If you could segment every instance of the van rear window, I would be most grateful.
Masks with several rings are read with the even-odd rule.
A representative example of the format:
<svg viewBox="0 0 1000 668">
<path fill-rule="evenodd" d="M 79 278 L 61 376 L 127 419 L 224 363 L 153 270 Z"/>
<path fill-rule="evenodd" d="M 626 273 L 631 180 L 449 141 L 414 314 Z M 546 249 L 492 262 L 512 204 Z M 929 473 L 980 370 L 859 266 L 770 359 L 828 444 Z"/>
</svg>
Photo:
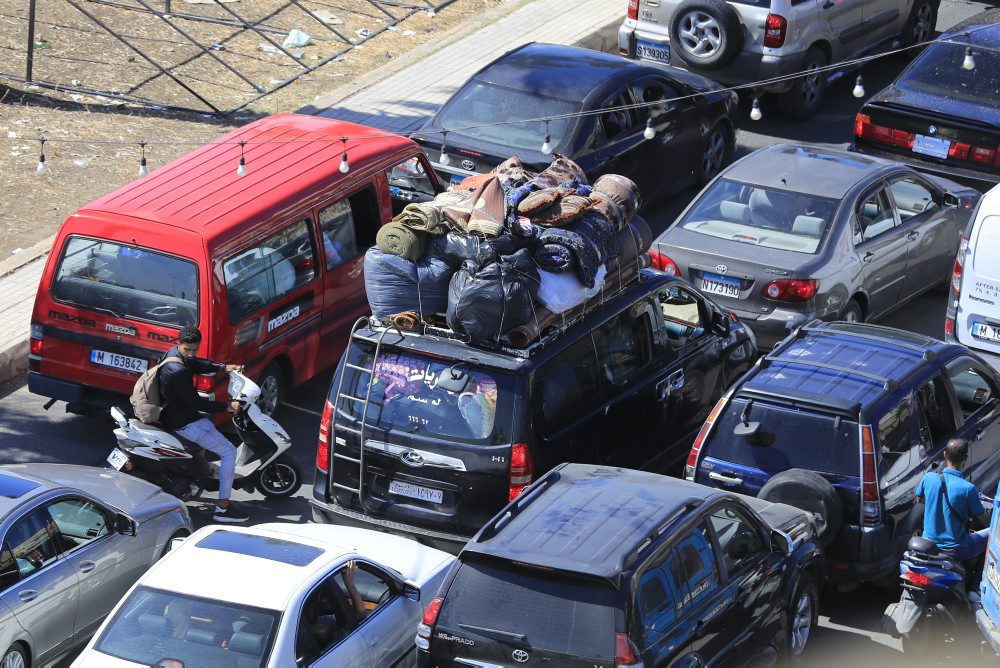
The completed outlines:
<svg viewBox="0 0 1000 668">
<path fill-rule="evenodd" d="M 469 368 L 468 364 L 452 360 L 442 360 L 414 354 L 393 351 L 381 354 L 374 366 L 374 377 L 367 416 L 368 422 L 382 427 L 417 433 L 424 433 L 464 440 L 491 440 L 494 433 L 497 413 L 498 385 L 493 375 Z M 348 368 L 344 381 L 342 393 L 361 398 L 366 397 L 369 374 Z M 372 369 L 372 348 L 353 346 L 349 354 L 351 364 Z M 341 399 L 338 410 L 360 420 L 364 404 L 350 399 Z"/>
<path fill-rule="evenodd" d="M 176 327 L 198 324 L 198 270 L 194 262 L 142 248 L 107 241 L 71 235 L 65 245 L 51 290 L 54 300 L 100 311 L 125 318 Z"/>
<path fill-rule="evenodd" d="M 731 402 L 715 427 L 705 449 L 705 456 L 722 461 L 756 468 L 765 472 L 774 473 L 793 468 L 801 468 L 823 473 L 857 476 L 859 467 L 859 435 L 857 422 L 841 416 L 758 401 L 738 397 Z M 751 436 L 736 436 L 733 430 L 742 423 L 759 423 L 759 430 Z"/>
</svg>

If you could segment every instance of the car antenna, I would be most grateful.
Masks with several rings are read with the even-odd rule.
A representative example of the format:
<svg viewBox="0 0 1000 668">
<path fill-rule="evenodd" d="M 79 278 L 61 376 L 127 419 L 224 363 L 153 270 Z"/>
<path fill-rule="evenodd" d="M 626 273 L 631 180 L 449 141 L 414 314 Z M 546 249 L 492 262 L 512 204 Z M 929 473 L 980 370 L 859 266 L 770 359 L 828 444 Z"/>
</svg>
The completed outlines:
<svg viewBox="0 0 1000 668">
<path fill-rule="evenodd" d="M 749 417 L 753 404 L 754 399 L 750 399 L 742 412 L 740 417 L 741 421 L 745 426 L 749 426 Z"/>
</svg>

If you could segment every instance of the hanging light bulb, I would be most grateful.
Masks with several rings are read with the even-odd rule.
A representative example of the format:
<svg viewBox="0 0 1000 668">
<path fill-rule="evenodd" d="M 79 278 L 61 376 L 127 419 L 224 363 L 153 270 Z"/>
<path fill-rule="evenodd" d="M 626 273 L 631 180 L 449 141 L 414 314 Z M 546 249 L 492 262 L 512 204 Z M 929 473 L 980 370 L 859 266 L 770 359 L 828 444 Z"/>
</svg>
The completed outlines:
<svg viewBox="0 0 1000 668">
<path fill-rule="evenodd" d="M 551 139 L 549 129 L 549 122 L 547 118 L 545 122 L 546 128 L 543 143 L 541 147 L 541 152 L 546 155 L 552 154 Z"/>
<path fill-rule="evenodd" d="M 345 174 L 349 172 L 350 168 L 346 151 L 346 147 L 347 137 L 342 137 L 341 140 L 343 142 L 344 148 L 339 168 L 340 173 Z"/>
<path fill-rule="evenodd" d="M 865 96 L 865 91 L 863 83 L 862 77 L 859 73 L 852 93 L 855 98 L 861 98 Z"/>
<path fill-rule="evenodd" d="M 242 140 L 239 141 L 240 149 L 241 153 L 238 166 L 236 172 L 237 176 L 241 177 L 245 176 L 247 172 L 245 159 L 244 152 L 244 148 L 246 141 Z"/>
<path fill-rule="evenodd" d="M 763 116 L 758 98 L 754 98 L 750 115 L 751 120 L 757 121 L 761 119 Z"/>
<path fill-rule="evenodd" d="M 443 131 L 443 136 L 441 149 L 439 159 L 439 163 L 443 166 L 448 166 L 451 161 L 446 149 L 447 131 Z"/>
<path fill-rule="evenodd" d="M 144 140 L 139 142 L 139 144 L 141 151 L 141 155 L 140 164 L 138 172 L 140 177 L 148 176 L 149 171 L 147 165 L 147 161 L 145 155 L 145 147 L 146 143 Z"/>
<path fill-rule="evenodd" d="M 645 139 L 650 140 L 655 137 L 655 131 L 653 127 L 652 120 L 650 117 L 647 121 L 645 129 L 643 135 Z"/>
<path fill-rule="evenodd" d="M 48 171 L 45 160 L 44 149 L 44 144 L 46 140 L 44 137 L 40 137 L 39 139 L 41 146 L 39 161 L 36 170 L 36 175 L 45 175 Z"/>
<path fill-rule="evenodd" d="M 976 67 L 975 62 L 973 55 L 973 52 L 971 47 L 966 47 L 964 59 L 962 65 L 963 69 L 968 70 L 972 70 Z"/>
</svg>

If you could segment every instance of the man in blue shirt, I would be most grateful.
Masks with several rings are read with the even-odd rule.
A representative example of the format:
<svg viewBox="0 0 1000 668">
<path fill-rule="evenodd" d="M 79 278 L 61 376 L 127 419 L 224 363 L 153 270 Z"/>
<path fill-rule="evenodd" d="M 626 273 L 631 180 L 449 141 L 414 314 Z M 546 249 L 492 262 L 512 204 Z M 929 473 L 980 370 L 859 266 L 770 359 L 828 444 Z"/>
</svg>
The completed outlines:
<svg viewBox="0 0 1000 668">
<path fill-rule="evenodd" d="M 969 441 L 953 437 L 946 445 L 944 452 L 945 467 L 942 472 L 929 472 L 921 479 L 916 491 L 917 501 L 925 503 L 923 529 L 923 536 L 935 542 L 939 549 L 948 551 L 955 559 L 963 561 L 973 559 L 983 554 L 986 548 L 989 522 L 977 488 L 962 477 L 961 471 L 968 459 Z M 971 533 L 966 528 L 970 519 L 977 530 Z"/>
</svg>

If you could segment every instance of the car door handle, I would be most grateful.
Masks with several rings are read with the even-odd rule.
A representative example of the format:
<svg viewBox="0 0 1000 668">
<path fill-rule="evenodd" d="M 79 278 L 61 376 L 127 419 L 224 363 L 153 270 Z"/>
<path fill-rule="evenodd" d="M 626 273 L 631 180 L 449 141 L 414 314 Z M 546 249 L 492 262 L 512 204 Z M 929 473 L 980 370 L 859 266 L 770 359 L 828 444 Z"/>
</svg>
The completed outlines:
<svg viewBox="0 0 1000 668">
<path fill-rule="evenodd" d="M 823 9 L 829 9 L 835 6 L 835 2 L 831 0 L 827 0 L 822 6 Z"/>
<path fill-rule="evenodd" d="M 874 258 L 875 257 L 875 253 L 871 251 L 867 251 L 862 257 L 862 261 L 866 263 L 870 263 Z"/>
<path fill-rule="evenodd" d="M 38 596 L 38 592 L 35 590 L 24 590 L 19 593 L 19 599 L 23 602 L 29 602 L 34 600 Z"/>
<path fill-rule="evenodd" d="M 730 476 L 716 472 L 709 472 L 709 478 L 729 485 L 739 485 L 743 483 L 743 479 L 738 477 Z"/>
<path fill-rule="evenodd" d="M 692 631 L 692 636 L 696 638 L 701 636 L 705 630 L 705 624 L 704 620 L 699 620 L 695 625 Z"/>
<path fill-rule="evenodd" d="M 915 230 L 911 230 L 911 231 L 907 233 L 906 238 L 911 241 L 915 239 L 919 236 L 919 231 Z"/>
<path fill-rule="evenodd" d="M 984 429 L 981 427 L 975 431 L 974 438 L 974 440 L 978 441 L 982 440 L 982 439 L 984 435 Z"/>
<path fill-rule="evenodd" d="M 85 562 L 80 562 L 79 566 L 79 570 L 83 573 L 88 573 L 94 570 L 96 566 L 96 563 L 92 561 L 83 561 Z"/>
</svg>

